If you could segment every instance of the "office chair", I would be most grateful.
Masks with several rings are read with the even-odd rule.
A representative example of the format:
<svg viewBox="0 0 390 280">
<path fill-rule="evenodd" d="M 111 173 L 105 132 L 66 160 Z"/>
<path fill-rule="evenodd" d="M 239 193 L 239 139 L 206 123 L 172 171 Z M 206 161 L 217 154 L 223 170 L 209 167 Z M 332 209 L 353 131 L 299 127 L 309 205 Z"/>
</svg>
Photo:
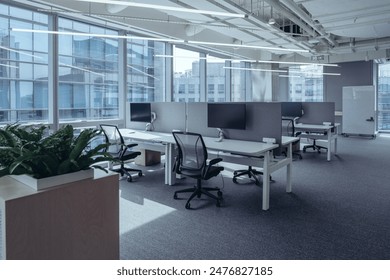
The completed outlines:
<svg viewBox="0 0 390 280">
<path fill-rule="evenodd" d="M 302 132 L 297 132 L 295 131 L 294 118 L 282 118 L 282 121 L 283 135 L 294 137 L 298 137 L 301 133 Z M 300 138 L 292 143 L 292 155 L 298 158 L 298 159 L 302 159 L 302 156 L 300 152 Z M 286 157 L 287 156 L 286 151 L 283 151 L 283 153 Z"/>
<path fill-rule="evenodd" d="M 314 150 L 312 151 L 316 151 L 316 149 L 318 153 L 321 153 L 321 149 L 325 149 L 323 150 L 327 151 L 327 147 L 322 146 L 318 145 L 317 146 L 316 139 L 318 139 L 314 136 L 322 136 L 327 134 L 325 133 L 319 133 L 307 132 L 308 135 L 312 134 L 313 137 L 307 137 L 313 141 L 312 144 L 308 145 L 306 145 L 303 147 L 303 151 L 305 154 L 306 150 L 306 149 L 310 148 Z"/>
<path fill-rule="evenodd" d="M 110 143 L 110 145 L 107 149 L 107 152 L 111 154 L 115 160 L 120 162 L 120 168 L 110 168 L 110 170 L 118 173 L 122 176 L 127 175 L 127 181 L 130 182 L 132 181 L 132 177 L 130 172 L 137 172 L 139 177 L 143 176 L 142 175 L 142 170 L 130 168 L 125 167 L 125 163 L 130 160 L 135 158 L 141 154 L 141 152 L 131 150 L 131 148 L 138 145 L 134 143 L 126 145 L 122 136 L 117 126 L 113 125 L 99 125 L 104 133 L 105 137 L 106 143 Z"/>
<path fill-rule="evenodd" d="M 216 200 L 216 206 L 220 208 L 220 201 L 222 198 L 222 193 L 219 188 L 202 187 L 201 182 L 203 180 L 207 180 L 219 174 L 224 168 L 220 166 L 213 166 L 223 160 L 220 158 L 214 158 L 207 163 L 208 155 L 207 150 L 202 137 L 200 134 L 188 132 L 172 132 L 173 135 L 178 148 L 178 155 L 175 162 L 175 169 L 176 173 L 196 179 L 196 184 L 193 188 L 189 188 L 177 191 L 174 194 L 174 199 L 178 199 L 178 194 L 190 192 L 191 194 L 186 203 L 185 208 L 190 209 L 190 202 L 196 195 L 199 199 L 202 194 L 207 196 Z M 217 196 L 210 192 L 215 191 L 217 192 Z"/>
</svg>

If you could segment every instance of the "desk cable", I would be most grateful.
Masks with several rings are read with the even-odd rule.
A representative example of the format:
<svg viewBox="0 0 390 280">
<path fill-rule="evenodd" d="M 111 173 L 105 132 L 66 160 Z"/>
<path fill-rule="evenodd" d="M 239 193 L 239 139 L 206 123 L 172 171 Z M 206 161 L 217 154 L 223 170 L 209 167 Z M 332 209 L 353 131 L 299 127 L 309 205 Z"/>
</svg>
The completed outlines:
<svg viewBox="0 0 390 280">
<path fill-rule="evenodd" d="M 223 177 L 222 172 L 220 172 L 221 179 L 222 183 L 222 188 L 219 189 L 222 190 L 225 188 L 224 179 L 224 175 Z M 221 151 L 218 151 L 217 154 L 217 159 L 219 156 L 219 152 Z M 220 166 L 219 162 L 218 164 L 217 162 L 217 166 Z"/>
</svg>

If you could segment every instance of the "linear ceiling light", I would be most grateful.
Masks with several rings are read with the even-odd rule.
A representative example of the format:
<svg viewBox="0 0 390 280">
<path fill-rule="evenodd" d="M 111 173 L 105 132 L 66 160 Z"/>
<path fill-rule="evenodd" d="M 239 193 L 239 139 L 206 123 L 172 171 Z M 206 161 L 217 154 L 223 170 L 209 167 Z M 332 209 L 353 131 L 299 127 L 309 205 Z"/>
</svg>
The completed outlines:
<svg viewBox="0 0 390 280">
<path fill-rule="evenodd" d="M 246 45 L 235 44 L 225 43 L 210 42 L 200 41 L 188 41 L 187 43 L 191 44 L 204 45 L 223 46 L 237 48 L 241 48 L 258 49 L 271 50 L 289 52 L 303 52 L 307 53 L 309 52 L 308 50 L 300 49 L 293 49 L 277 47 L 266 47 L 262 46 Z"/>
<path fill-rule="evenodd" d="M 300 74 L 304 74 L 308 75 L 306 74 L 315 75 L 324 75 L 335 76 L 339 76 L 342 74 L 338 73 L 332 73 L 318 72 L 302 71 L 296 71 L 292 70 L 290 71 L 289 72 L 289 73 Z"/>
<path fill-rule="evenodd" d="M 327 66 L 336 67 L 340 66 L 338 64 L 320 63 L 302 62 L 293 62 L 275 61 L 270 61 L 258 60 L 255 62 L 260 63 L 270 63 L 285 64 L 306 65 L 310 65 Z"/>
<path fill-rule="evenodd" d="M 21 51 L 14 49 L 9 48 L 2 46 L 0 46 L 0 49 L 2 49 L 12 52 L 19 53 L 19 54 L 27 56 L 32 57 L 39 59 L 42 59 L 42 57 L 34 55 Z"/>
<path fill-rule="evenodd" d="M 130 2 L 126 1 L 108 0 L 76 0 L 74 1 L 85 2 L 90 2 L 108 4 L 127 6 L 143 8 L 148 8 L 160 10 L 182 12 L 190 13 L 203 14 L 228 17 L 244 18 L 248 15 L 244 14 L 232 13 L 206 10 L 193 9 L 178 7 L 159 5 L 140 3 Z"/>
<path fill-rule="evenodd" d="M 10 68 L 14 68 L 18 69 L 20 67 L 16 66 L 5 64 L 0 63 L 0 66 L 4 66 Z"/>
<path fill-rule="evenodd" d="M 171 42 L 178 43 L 182 43 L 186 42 L 184 40 L 180 40 L 167 38 L 151 38 L 136 36 L 117 35 L 109 34 L 103 34 L 85 33 L 77 32 L 65 31 L 61 31 L 39 30 L 25 29 L 15 28 L 11 28 L 11 31 L 18 32 L 42 33 L 46 34 L 63 35 L 77 36 L 96 37 L 102 38 L 123 39 L 143 40 L 156 41 Z"/>
<path fill-rule="evenodd" d="M 274 70 L 264 69 L 250 68 L 234 67 L 223 67 L 224 69 L 241 70 L 252 71 L 269 72 L 288 73 L 287 72 L 287 70 Z"/>
</svg>

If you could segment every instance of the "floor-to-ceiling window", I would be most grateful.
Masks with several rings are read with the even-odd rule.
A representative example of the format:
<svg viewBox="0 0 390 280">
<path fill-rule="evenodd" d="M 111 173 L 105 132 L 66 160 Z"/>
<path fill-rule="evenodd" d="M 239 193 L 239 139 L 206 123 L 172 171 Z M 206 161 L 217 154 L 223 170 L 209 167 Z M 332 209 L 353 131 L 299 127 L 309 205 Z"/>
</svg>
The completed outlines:
<svg viewBox="0 0 390 280">
<path fill-rule="evenodd" d="M 140 102 L 163 101 L 165 92 L 165 60 L 157 55 L 165 55 L 165 43 L 155 41 L 139 40 L 128 40 L 127 43 L 127 101 Z"/>
<path fill-rule="evenodd" d="M 200 84 L 199 53 L 179 48 L 175 46 L 173 50 L 173 100 L 177 102 L 200 102 Z"/>
<path fill-rule="evenodd" d="M 390 63 L 386 64 L 380 64 L 378 73 L 378 99 L 377 97 L 378 103 L 378 129 L 381 130 L 390 131 Z"/>
<path fill-rule="evenodd" d="M 229 70 L 231 71 L 231 101 L 235 102 L 239 102 L 250 101 L 252 100 L 247 100 L 247 91 L 250 90 L 246 87 L 249 85 L 247 82 L 248 75 L 250 75 L 249 70 L 248 70 L 250 67 L 249 63 L 245 62 L 234 62 L 233 61 L 232 66 Z"/>
<path fill-rule="evenodd" d="M 0 123 L 21 122 L 32 122 L 36 121 L 43 122 L 48 122 L 48 35 L 28 32 L 20 32 L 11 30 L 11 28 L 23 29 L 48 30 L 48 16 L 40 13 L 6 5 L 0 4 Z"/>
<path fill-rule="evenodd" d="M 319 102 L 323 101 L 323 66 L 315 65 L 295 66 L 289 67 L 289 101 L 303 101 L 301 102 L 310 101 Z"/>
<path fill-rule="evenodd" d="M 86 119 L 90 120 L 114 118 L 119 118 L 118 67 L 118 39 L 114 38 L 107 38 L 96 36 L 80 36 L 76 35 L 59 35 L 59 55 L 58 59 L 59 67 L 59 94 L 58 99 L 59 115 L 60 121 L 78 120 L 82 120 Z M 59 31 L 64 31 L 78 33 L 101 34 L 118 35 L 117 31 L 88 24 L 64 18 L 59 18 L 58 23 Z"/>
<path fill-rule="evenodd" d="M 206 73 L 207 93 L 207 102 L 223 102 L 226 100 L 225 87 L 225 75 L 226 77 L 225 61 L 216 57 L 208 56 L 207 61 L 206 67 L 207 67 Z"/>
</svg>

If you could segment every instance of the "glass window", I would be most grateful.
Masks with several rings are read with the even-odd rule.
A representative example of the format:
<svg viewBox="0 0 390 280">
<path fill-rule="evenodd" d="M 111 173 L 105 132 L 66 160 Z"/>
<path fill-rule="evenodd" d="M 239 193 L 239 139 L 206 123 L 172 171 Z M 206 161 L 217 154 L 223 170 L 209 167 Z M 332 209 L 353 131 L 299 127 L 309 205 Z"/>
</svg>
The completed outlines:
<svg viewBox="0 0 390 280">
<path fill-rule="evenodd" d="M 118 69 L 118 39 L 110 39 L 99 37 L 91 37 L 71 35 L 59 35 L 59 43 L 61 47 L 59 49 L 59 114 L 60 121 L 64 121 L 85 119 L 90 120 L 118 118 L 119 114 Z M 109 29 L 99 27 L 63 18 L 59 18 L 58 22 L 59 30 L 73 32 L 81 32 L 97 34 L 119 34 Z"/>
<path fill-rule="evenodd" d="M 247 101 L 246 98 L 246 90 L 247 92 L 246 83 L 246 76 L 248 72 L 247 70 L 242 70 L 242 68 L 246 68 L 248 67 L 248 63 L 242 62 L 240 63 L 232 63 L 231 75 L 232 85 L 231 101 L 234 102 L 242 102 Z"/>
<path fill-rule="evenodd" d="M 44 122 L 48 121 L 48 34 L 36 34 L 29 32 L 18 32 L 9 30 L 12 28 L 22 28 L 40 30 L 48 30 L 48 16 L 44 14 L 31 11 L 25 9 L 1 5 L 0 22 L 0 123 L 25 122 L 35 121 Z"/>
<path fill-rule="evenodd" d="M 199 57 L 199 53 L 191 51 L 178 48 L 174 45 L 173 53 L 174 57 L 173 60 L 173 64 L 174 80 L 173 78 L 174 96 L 173 95 L 174 101 L 200 102 L 200 95 L 199 91 L 197 92 L 191 93 L 191 97 L 189 97 L 189 85 L 200 85 Z M 185 97 L 182 96 L 185 95 Z"/>
<path fill-rule="evenodd" d="M 145 40 L 127 40 L 127 100 L 134 102 L 143 102 L 164 101 L 165 85 L 165 59 L 164 59 L 155 55 L 163 55 L 165 52 L 165 43 Z"/>
<path fill-rule="evenodd" d="M 311 101 L 318 102 L 323 102 L 323 67 L 316 65 L 308 65 L 306 66 L 295 66 L 289 67 L 289 101 L 298 101 L 307 102 Z"/>
<path fill-rule="evenodd" d="M 379 64 L 378 87 L 378 94 L 377 98 L 378 106 L 378 129 L 385 131 L 390 131 L 390 63 L 386 64 Z"/>
<path fill-rule="evenodd" d="M 224 85 L 225 81 L 225 60 L 211 56 L 207 56 L 207 75 L 206 79 L 208 92 L 207 93 L 207 98 L 209 102 L 213 102 L 220 101 L 222 98 L 225 102 L 224 94 L 225 96 L 225 89 Z M 215 91 L 215 88 L 217 88 L 218 92 Z"/>
</svg>

